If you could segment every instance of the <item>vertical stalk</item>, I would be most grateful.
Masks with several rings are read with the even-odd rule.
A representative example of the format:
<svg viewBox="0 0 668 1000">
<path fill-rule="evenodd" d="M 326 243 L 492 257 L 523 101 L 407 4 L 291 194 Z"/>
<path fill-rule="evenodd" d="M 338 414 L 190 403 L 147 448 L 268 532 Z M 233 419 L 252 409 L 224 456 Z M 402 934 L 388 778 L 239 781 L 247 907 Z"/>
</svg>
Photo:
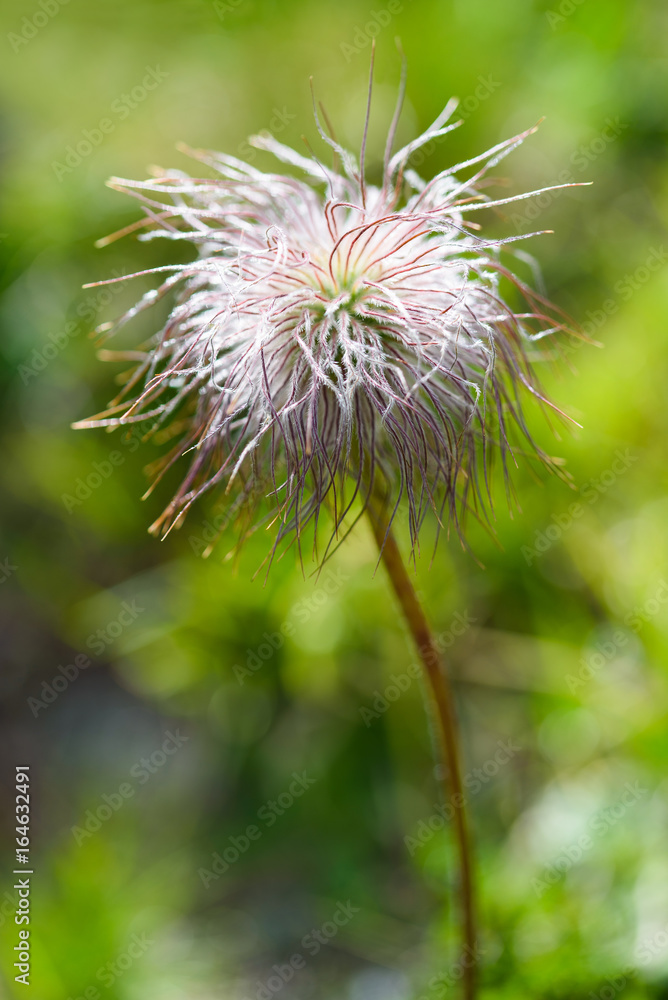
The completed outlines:
<svg viewBox="0 0 668 1000">
<path fill-rule="evenodd" d="M 452 692 L 429 626 L 403 561 L 388 520 L 381 508 L 373 502 L 367 510 L 381 557 L 422 661 L 437 714 L 444 771 L 444 786 L 454 808 L 454 828 L 459 864 L 459 883 L 463 942 L 461 960 L 463 968 L 463 995 L 466 1000 L 474 1000 L 476 989 L 475 963 L 477 955 L 473 884 L 473 868 L 463 790 Z"/>
</svg>

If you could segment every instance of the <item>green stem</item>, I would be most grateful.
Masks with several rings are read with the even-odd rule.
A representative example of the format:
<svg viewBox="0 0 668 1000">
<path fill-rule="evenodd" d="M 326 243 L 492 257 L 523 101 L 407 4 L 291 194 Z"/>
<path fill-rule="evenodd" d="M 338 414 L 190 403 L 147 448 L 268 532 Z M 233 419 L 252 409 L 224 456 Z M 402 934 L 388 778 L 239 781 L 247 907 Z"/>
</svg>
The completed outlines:
<svg viewBox="0 0 668 1000">
<path fill-rule="evenodd" d="M 444 770 L 444 786 L 454 808 L 454 830 L 458 853 L 460 878 L 459 882 L 463 938 L 461 961 L 463 968 L 463 995 L 466 1000 L 474 1000 L 476 989 L 475 963 L 477 958 L 473 882 L 473 866 L 468 832 L 452 692 L 429 626 L 403 561 L 386 515 L 379 505 L 372 503 L 367 510 L 381 557 L 415 643 L 427 677 L 438 719 Z"/>
</svg>

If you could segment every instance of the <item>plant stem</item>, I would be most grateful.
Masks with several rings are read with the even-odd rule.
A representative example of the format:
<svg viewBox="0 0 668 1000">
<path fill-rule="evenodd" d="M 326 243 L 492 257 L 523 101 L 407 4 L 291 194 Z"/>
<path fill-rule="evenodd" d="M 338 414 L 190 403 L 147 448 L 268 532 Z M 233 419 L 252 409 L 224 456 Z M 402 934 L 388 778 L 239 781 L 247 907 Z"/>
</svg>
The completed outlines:
<svg viewBox="0 0 668 1000">
<path fill-rule="evenodd" d="M 472 1000 L 475 996 L 476 931 L 474 907 L 472 855 L 469 842 L 457 738 L 456 723 L 452 692 L 428 623 L 406 569 L 388 520 L 381 507 L 373 503 L 367 510 L 383 562 L 424 666 L 437 714 L 444 771 L 444 785 L 454 807 L 454 826 L 459 862 L 463 942 L 461 961 L 463 966 L 463 995 L 466 1000 Z"/>
</svg>

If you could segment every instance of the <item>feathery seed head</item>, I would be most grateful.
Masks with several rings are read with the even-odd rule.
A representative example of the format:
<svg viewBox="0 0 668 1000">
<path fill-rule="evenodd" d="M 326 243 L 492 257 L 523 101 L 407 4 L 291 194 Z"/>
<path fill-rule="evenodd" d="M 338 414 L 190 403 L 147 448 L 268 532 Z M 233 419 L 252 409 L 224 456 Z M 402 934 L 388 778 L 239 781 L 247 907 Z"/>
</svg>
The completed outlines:
<svg viewBox="0 0 668 1000">
<path fill-rule="evenodd" d="M 408 165 L 413 151 L 462 124 L 451 120 L 458 104 L 452 100 L 425 133 L 393 155 L 392 150 L 405 81 L 387 142 L 380 186 L 367 185 L 364 164 L 366 129 L 359 162 L 316 122 L 322 138 L 334 151 L 333 168 L 298 153 L 265 134 L 250 140 L 306 177 L 262 172 L 234 157 L 212 152 L 188 151 L 217 175 L 209 180 L 170 170 L 144 182 L 114 180 L 110 184 L 138 198 L 146 214 L 142 239 L 161 237 L 192 242 L 199 253 L 192 263 L 156 268 L 164 278 L 112 327 L 112 331 L 172 292 L 175 300 L 166 324 L 145 348 L 138 367 L 108 411 L 75 426 L 122 426 L 149 420 L 154 430 L 177 416 L 186 429 L 164 462 L 165 469 L 187 453 L 191 463 L 179 491 L 152 529 L 166 534 L 201 494 L 220 483 L 254 505 L 268 496 L 278 523 L 275 539 L 298 538 L 326 503 L 337 531 L 356 501 L 358 511 L 380 494 L 395 512 L 402 496 L 407 501 L 412 544 L 427 510 L 435 509 L 441 525 L 452 520 L 459 529 L 462 509 L 485 504 L 488 461 L 497 450 L 505 461 L 514 437 L 529 439 L 517 393 L 521 386 L 542 400 L 532 375 L 526 348 L 565 326 L 551 306 L 503 265 L 500 253 L 517 239 L 485 240 L 468 216 L 518 199 L 491 200 L 481 189 L 485 175 L 532 132 L 533 128 L 424 182 Z M 502 278 L 524 304 L 513 310 L 501 295 Z"/>
</svg>

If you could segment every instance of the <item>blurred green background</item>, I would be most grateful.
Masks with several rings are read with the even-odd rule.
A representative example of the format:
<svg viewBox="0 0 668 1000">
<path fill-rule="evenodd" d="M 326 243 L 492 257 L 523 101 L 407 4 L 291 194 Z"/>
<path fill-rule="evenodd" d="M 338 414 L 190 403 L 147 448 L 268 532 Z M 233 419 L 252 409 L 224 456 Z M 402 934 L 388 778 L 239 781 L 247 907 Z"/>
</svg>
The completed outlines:
<svg viewBox="0 0 668 1000">
<path fill-rule="evenodd" d="M 378 45 L 369 157 L 371 174 L 378 169 L 400 70 L 393 37 L 400 35 L 409 62 L 408 98 L 399 139 L 427 126 L 452 94 L 460 97 L 466 123 L 416 166 L 427 176 L 545 118 L 539 131 L 502 166 L 513 192 L 573 179 L 594 184 L 514 206 L 491 222 L 498 232 L 556 231 L 530 241 L 551 298 L 576 317 L 603 347 L 583 346 L 543 379 L 551 395 L 582 425 L 554 441 L 542 418 L 531 419 L 540 442 L 566 460 L 574 488 L 521 467 L 514 478 L 523 511 L 510 518 L 502 490 L 497 490 L 496 541 L 471 526 L 471 544 L 481 564 L 445 539 L 430 566 L 429 527 L 416 578 L 456 681 L 480 877 L 484 1000 L 668 997 L 667 514 L 665 470 L 668 283 L 666 279 L 668 10 L 662 0 L 404 0 L 390 4 L 325 0 L 69 0 L 4 0 L 1 38 L 2 275 L 0 369 L 3 391 L 1 572 L 3 861 L 0 876 L 1 988 L 9 999 L 27 994 L 13 979 L 13 781 L 15 764 L 31 765 L 33 808 L 32 983 L 27 992 L 41 1000 L 267 1000 L 271 997 L 409 1000 L 459 995 L 453 964 L 453 845 L 436 812 L 439 794 L 421 687 L 416 681 L 381 710 L 414 659 L 363 524 L 332 561 L 330 577 L 303 577 L 291 554 L 275 565 L 267 584 L 254 576 L 267 540 L 257 535 L 236 564 L 225 559 L 230 533 L 207 561 L 198 557 L 223 506 L 215 496 L 162 544 L 145 532 L 168 498 L 168 486 L 142 504 L 146 467 L 160 448 L 68 427 L 107 403 L 116 366 L 99 364 L 88 332 L 132 303 L 146 278 L 105 293 L 82 284 L 172 260 L 169 245 L 126 239 L 96 251 L 93 241 L 137 219 L 134 203 L 103 186 L 108 176 L 142 178 L 150 164 L 193 169 L 176 142 L 244 155 L 246 136 L 265 128 L 300 149 L 303 134 L 316 146 L 308 85 L 310 74 L 342 141 L 359 147 L 372 34 Z M 151 316 L 125 340 L 138 343 L 154 326 Z M 87 491 L 78 484 L 97 471 L 100 483 Z M 499 740 L 515 748 L 499 764 Z"/>
</svg>

